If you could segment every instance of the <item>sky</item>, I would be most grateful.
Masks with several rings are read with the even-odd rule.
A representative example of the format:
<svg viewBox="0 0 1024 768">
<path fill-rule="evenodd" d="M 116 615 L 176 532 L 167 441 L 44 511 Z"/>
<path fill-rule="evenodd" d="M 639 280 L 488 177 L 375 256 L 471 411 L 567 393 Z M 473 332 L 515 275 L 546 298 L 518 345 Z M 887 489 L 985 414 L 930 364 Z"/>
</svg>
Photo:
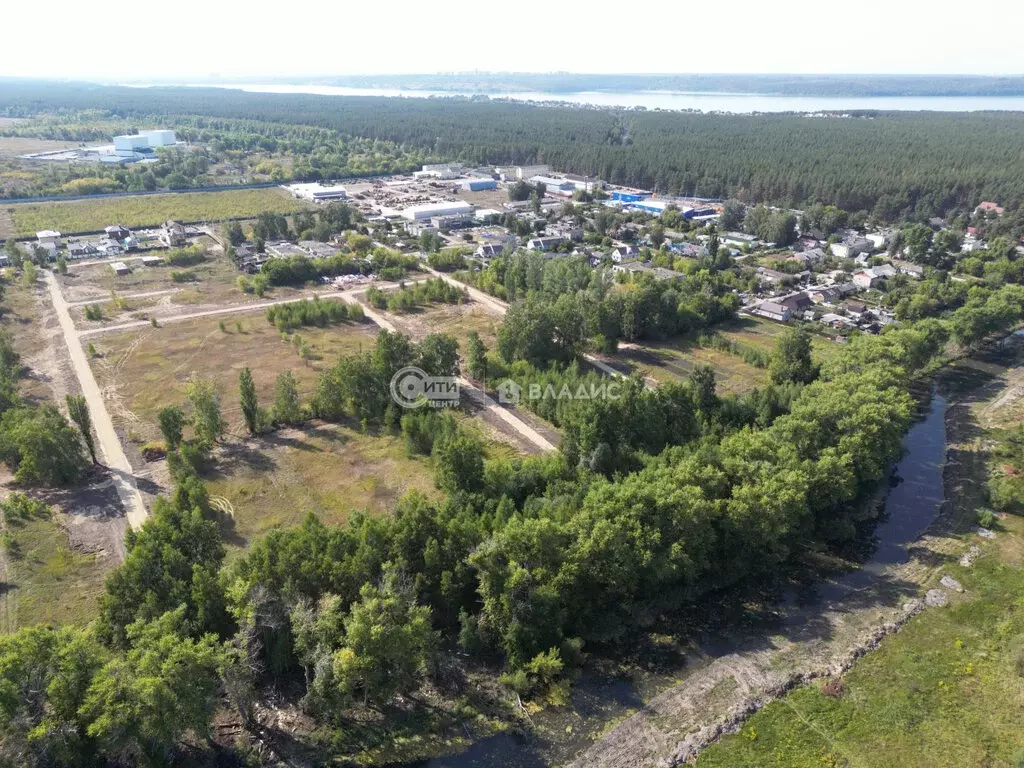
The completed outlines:
<svg viewBox="0 0 1024 768">
<path fill-rule="evenodd" d="M 717 3 L 646 0 L 636 3 L 519 0 L 503 4 L 464 0 L 421 1 L 304 0 L 293 5 L 262 0 L 171 0 L 167 2 L 93 4 L 84 13 L 78 0 L 10 0 L 0 5 L 0 28 L 7 30 L 0 48 L 0 76 L 87 79 L 108 82 L 135 82 L 153 79 L 187 82 L 209 76 L 258 82 L 260 75 L 286 76 L 486 71 L 616 73 L 811 73 L 1024 74 L 1024 48 L 1011 36 L 1024 25 L 1024 2 L 999 3 L 997 29 L 983 18 L 981 31 L 971 32 L 972 10 L 957 0 L 860 0 L 849 4 L 819 0 L 727 0 Z M 1002 43 L 999 29 L 1010 35 Z"/>
</svg>

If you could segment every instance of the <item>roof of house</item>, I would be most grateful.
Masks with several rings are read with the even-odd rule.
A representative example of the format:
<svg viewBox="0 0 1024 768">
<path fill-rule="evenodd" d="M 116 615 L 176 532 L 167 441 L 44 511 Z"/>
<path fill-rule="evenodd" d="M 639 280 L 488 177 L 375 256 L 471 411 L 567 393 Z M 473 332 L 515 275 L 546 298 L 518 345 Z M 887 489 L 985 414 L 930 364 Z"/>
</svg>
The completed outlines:
<svg viewBox="0 0 1024 768">
<path fill-rule="evenodd" d="M 761 312 L 782 316 L 783 316 L 791 311 L 786 305 L 771 301 L 765 301 L 758 305 L 756 309 Z"/>
</svg>

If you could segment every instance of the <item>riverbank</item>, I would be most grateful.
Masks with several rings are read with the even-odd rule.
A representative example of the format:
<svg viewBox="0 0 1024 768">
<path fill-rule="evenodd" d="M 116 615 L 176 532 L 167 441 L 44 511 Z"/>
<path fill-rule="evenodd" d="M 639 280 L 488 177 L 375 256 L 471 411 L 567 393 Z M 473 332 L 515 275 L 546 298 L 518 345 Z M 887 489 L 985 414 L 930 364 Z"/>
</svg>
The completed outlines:
<svg viewBox="0 0 1024 768">
<path fill-rule="evenodd" d="M 744 722 L 731 724 L 737 732 L 708 749 L 697 763 L 702 766 L 732 768 L 805 765 L 1018 766 L 1024 744 L 1017 725 L 1018 706 L 1024 699 L 1024 685 L 1017 659 L 1024 660 L 1016 639 L 1024 628 L 1024 611 L 1016 603 L 1024 587 L 1024 576 L 1019 567 L 1024 555 L 1024 520 L 1004 516 L 993 525 L 994 538 L 978 535 L 977 510 L 985 504 L 986 480 L 994 431 L 999 428 L 1000 411 L 1020 404 L 1024 374 L 1017 359 L 983 358 L 957 361 L 939 377 L 952 398 L 946 415 L 947 445 L 943 482 L 947 500 L 938 518 L 915 544 L 913 558 L 901 570 L 903 578 L 924 588 L 941 589 L 948 606 L 930 608 L 908 622 L 906 628 L 845 674 L 828 676 L 771 703 Z"/>
</svg>

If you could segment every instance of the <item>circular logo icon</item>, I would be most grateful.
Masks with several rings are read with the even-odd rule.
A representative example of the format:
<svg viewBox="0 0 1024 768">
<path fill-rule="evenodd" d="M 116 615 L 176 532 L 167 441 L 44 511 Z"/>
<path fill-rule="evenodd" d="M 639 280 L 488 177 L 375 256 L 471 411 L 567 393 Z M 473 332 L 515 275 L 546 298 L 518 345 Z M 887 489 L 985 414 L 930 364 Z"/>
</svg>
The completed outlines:
<svg viewBox="0 0 1024 768">
<path fill-rule="evenodd" d="M 427 402 L 423 396 L 426 391 L 426 382 L 428 375 L 420 368 L 413 366 L 409 366 L 399 369 L 393 376 L 390 383 L 390 391 L 393 399 L 396 403 L 405 408 L 415 408 L 421 406 Z"/>
</svg>

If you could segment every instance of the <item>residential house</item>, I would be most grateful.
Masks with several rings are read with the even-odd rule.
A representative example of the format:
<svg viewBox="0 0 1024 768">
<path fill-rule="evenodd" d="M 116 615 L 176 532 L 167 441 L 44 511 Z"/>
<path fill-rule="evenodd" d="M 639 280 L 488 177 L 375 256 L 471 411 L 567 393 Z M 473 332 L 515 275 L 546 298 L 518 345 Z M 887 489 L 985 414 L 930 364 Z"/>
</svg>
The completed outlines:
<svg viewBox="0 0 1024 768">
<path fill-rule="evenodd" d="M 186 244 L 187 240 L 187 235 L 186 228 L 182 224 L 172 220 L 168 220 L 161 225 L 159 237 L 161 243 L 168 248 L 180 247 Z"/>
<path fill-rule="evenodd" d="M 832 254 L 839 258 L 844 259 L 852 258 L 863 253 L 868 253 L 872 250 L 874 246 L 872 241 L 864 237 L 854 236 L 850 236 L 840 242 L 832 243 L 831 248 Z"/>
<path fill-rule="evenodd" d="M 834 313 L 827 313 L 822 315 L 819 319 L 820 322 L 832 328 L 852 327 L 854 324 L 850 319 L 841 315 Z"/>
<path fill-rule="evenodd" d="M 813 306 L 812 300 L 803 292 L 797 292 L 776 300 L 775 303 L 785 307 L 790 310 L 791 315 L 804 311 Z"/>
<path fill-rule="evenodd" d="M 889 243 L 889 233 L 880 231 L 865 234 L 865 239 L 869 240 L 873 246 L 873 250 L 881 250 L 887 247 Z"/>
<path fill-rule="evenodd" d="M 636 261 L 629 261 L 613 265 L 613 272 L 635 274 L 647 271 L 650 269 L 640 262 Z"/>
<path fill-rule="evenodd" d="M 340 253 L 339 249 L 326 243 L 315 241 L 299 241 L 298 246 L 306 252 L 310 257 L 317 258 L 330 258 L 336 256 Z"/>
<path fill-rule="evenodd" d="M 752 246 L 756 244 L 757 240 L 754 235 L 733 231 L 722 234 L 719 241 L 723 244 L 739 247 L 746 245 Z"/>
<path fill-rule="evenodd" d="M 757 270 L 760 282 L 769 285 L 778 285 L 789 284 L 795 281 L 797 276 L 762 267 Z"/>
<path fill-rule="evenodd" d="M 814 248 L 794 253 L 789 260 L 797 261 L 805 265 L 810 266 L 818 263 L 827 258 L 827 254 L 820 248 Z"/>
<path fill-rule="evenodd" d="M 846 301 L 842 306 L 849 316 L 859 320 L 863 316 L 869 311 L 867 305 L 861 302 L 851 301 Z"/>
<path fill-rule="evenodd" d="M 869 289 L 880 280 L 871 269 L 868 269 L 857 272 L 853 277 L 853 281 L 854 285 L 861 289 L 865 290 Z"/>
<path fill-rule="evenodd" d="M 829 287 L 815 287 L 809 291 L 808 295 L 812 302 L 816 304 L 832 304 L 841 298 L 842 294 L 836 286 Z"/>
<path fill-rule="evenodd" d="M 661 267 L 655 267 L 649 270 L 656 280 L 672 280 L 683 277 L 683 275 L 672 270 Z"/>
<path fill-rule="evenodd" d="M 88 242 L 68 242 L 68 248 L 69 258 L 75 260 L 93 257 L 99 254 L 95 244 Z"/>
<path fill-rule="evenodd" d="M 116 241 L 108 238 L 100 241 L 96 244 L 96 248 L 100 255 L 107 257 L 120 255 L 123 251 L 123 247 Z"/>
<path fill-rule="evenodd" d="M 540 237 L 531 239 L 527 242 L 527 249 L 536 251 L 547 252 L 555 249 L 563 243 L 568 241 L 563 237 Z"/>
<path fill-rule="evenodd" d="M 37 245 L 47 251 L 59 249 L 61 234 L 59 231 L 51 230 L 43 230 L 36 233 L 37 241 Z"/>
<path fill-rule="evenodd" d="M 765 301 L 755 307 L 751 313 L 780 322 L 788 322 L 791 316 L 791 310 L 787 307 L 779 303 L 772 301 Z"/>
<path fill-rule="evenodd" d="M 617 263 L 637 256 L 640 252 L 640 247 L 633 245 L 621 245 L 614 248 L 611 255 L 612 260 Z"/>
<path fill-rule="evenodd" d="M 279 241 L 266 244 L 265 249 L 267 253 L 276 258 L 289 258 L 295 256 L 305 257 L 308 255 L 306 251 L 296 245 L 286 241 Z"/>
<path fill-rule="evenodd" d="M 998 216 L 1004 215 L 1005 210 L 1003 207 L 994 202 L 988 201 L 983 201 L 974 209 L 974 215 L 993 213 Z"/>
<path fill-rule="evenodd" d="M 871 268 L 871 271 L 879 278 L 886 279 L 895 276 L 899 271 L 889 263 L 884 263 Z"/>
<path fill-rule="evenodd" d="M 482 262 L 486 264 L 493 258 L 501 255 L 504 251 L 504 245 L 500 244 L 481 244 L 474 252 L 474 257 Z"/>
<path fill-rule="evenodd" d="M 128 228 L 121 225 L 113 225 L 105 227 L 105 233 L 108 238 L 118 241 L 122 241 L 131 236 L 131 232 Z"/>
</svg>

